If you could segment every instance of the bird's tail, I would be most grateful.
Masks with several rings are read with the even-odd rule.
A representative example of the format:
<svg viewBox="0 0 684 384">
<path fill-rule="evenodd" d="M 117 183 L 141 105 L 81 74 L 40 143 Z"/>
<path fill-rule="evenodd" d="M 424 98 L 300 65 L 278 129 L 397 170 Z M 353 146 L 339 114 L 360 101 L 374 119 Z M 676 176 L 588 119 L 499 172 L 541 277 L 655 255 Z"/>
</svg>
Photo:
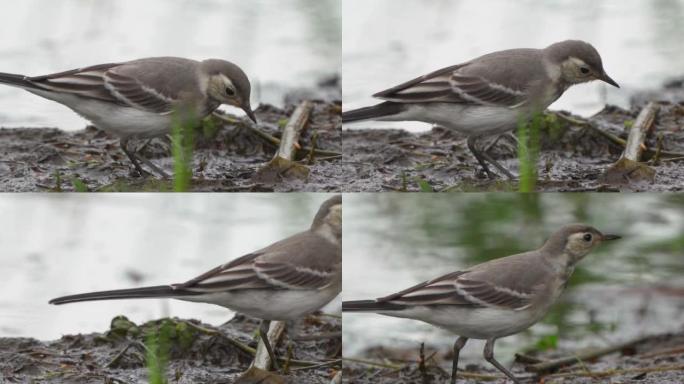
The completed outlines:
<svg viewBox="0 0 684 384">
<path fill-rule="evenodd" d="M 77 302 L 88 301 L 111 300 L 145 298 L 166 298 L 197 295 L 198 293 L 182 290 L 178 290 L 169 285 L 156 286 L 128 289 L 115 290 L 95 292 L 79 294 L 61 297 L 50 300 L 49 303 L 57 305 Z"/>
<path fill-rule="evenodd" d="M 24 75 L 5 73 L 0 72 L 0 84 L 3 84 L 25 88 L 36 88 L 36 85 Z"/>
<path fill-rule="evenodd" d="M 406 308 L 406 306 L 398 304 L 387 302 L 372 300 L 360 300 L 356 301 L 344 301 L 342 304 L 342 312 L 373 312 L 392 311 L 401 310 Z"/>
<path fill-rule="evenodd" d="M 404 111 L 405 107 L 403 104 L 387 101 L 373 106 L 361 108 L 344 112 L 342 114 L 342 122 L 345 123 L 358 121 L 372 119 L 376 119 L 395 115 Z"/>
</svg>

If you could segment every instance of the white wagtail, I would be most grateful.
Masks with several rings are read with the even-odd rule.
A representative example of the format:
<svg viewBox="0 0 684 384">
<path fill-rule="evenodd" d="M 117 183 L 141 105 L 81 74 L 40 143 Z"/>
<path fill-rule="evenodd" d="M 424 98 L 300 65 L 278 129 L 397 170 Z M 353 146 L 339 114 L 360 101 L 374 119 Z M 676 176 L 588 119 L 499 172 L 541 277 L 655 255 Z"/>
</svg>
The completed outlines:
<svg viewBox="0 0 684 384">
<path fill-rule="evenodd" d="M 213 59 L 198 61 L 173 57 L 155 57 L 119 63 L 102 64 L 48 75 L 31 77 L 16 74 L 0 73 L 0 83 L 22 88 L 34 94 L 63 104 L 93 123 L 96 127 L 119 136 L 122 148 L 139 173 L 143 174 L 139 159 L 162 176 L 166 174 L 149 161 L 128 148 L 128 141 L 132 139 L 156 137 L 168 133 L 177 117 L 174 112 L 182 113 L 182 121 L 199 121 L 223 104 L 235 106 L 244 110 L 251 120 L 257 122 L 250 105 L 250 81 L 240 67 L 228 61 Z"/>
<path fill-rule="evenodd" d="M 499 338 L 517 333 L 533 325 L 545 315 L 564 289 L 577 263 L 602 241 L 620 239 L 617 235 L 603 234 L 593 227 L 581 224 L 566 225 L 551 236 L 542 247 L 536 250 L 492 260 L 461 271 L 453 272 L 379 299 L 343 302 L 343 311 L 354 312 L 373 312 L 385 315 L 420 320 L 450 331 L 459 336 L 453 347 L 454 354 L 451 383 L 455 384 L 459 352 L 469 338 L 486 340 L 484 358 L 517 384 L 519 380 L 494 358 L 494 343 Z"/>
<path fill-rule="evenodd" d="M 441 69 L 378 93 L 372 96 L 386 101 L 376 105 L 344 112 L 342 116 L 343 122 L 353 122 L 371 119 L 383 121 L 418 121 L 436 124 L 467 134 L 467 146 L 488 175 L 494 177 L 485 163 L 490 163 L 507 176 L 513 178 L 512 174 L 475 145 L 479 138 L 512 130 L 522 120 L 542 111 L 555 101 L 572 85 L 599 79 L 618 88 L 618 84 L 606 74 L 598 51 L 591 44 L 576 40 L 568 40 L 553 44 L 543 49 L 514 49 L 495 52 L 481 56 L 470 61 Z"/>
<path fill-rule="evenodd" d="M 152 298 L 171 298 L 181 300 L 214 304 L 261 319 L 260 334 L 275 367 L 274 354 L 266 336 L 271 320 L 284 321 L 298 319 L 319 309 L 328 303 L 341 292 L 341 283 L 342 200 L 339 194 L 322 203 L 309 229 L 217 267 L 184 283 L 78 294 L 51 299 L 49 303 L 57 305 L 85 301 Z"/>
</svg>

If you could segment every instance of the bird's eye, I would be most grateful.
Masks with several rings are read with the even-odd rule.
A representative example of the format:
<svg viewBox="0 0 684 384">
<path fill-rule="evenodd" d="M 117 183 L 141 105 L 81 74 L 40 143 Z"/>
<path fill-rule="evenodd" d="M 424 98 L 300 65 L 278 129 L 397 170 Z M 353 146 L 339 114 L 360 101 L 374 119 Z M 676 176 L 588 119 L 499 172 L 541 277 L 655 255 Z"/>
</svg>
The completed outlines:
<svg viewBox="0 0 684 384">
<path fill-rule="evenodd" d="M 589 242 L 593 241 L 592 240 L 592 235 L 588 233 L 583 236 L 584 241 Z"/>
<path fill-rule="evenodd" d="M 588 67 L 586 67 L 582 66 L 581 68 L 580 66 L 580 70 L 582 74 L 586 74 L 585 75 L 590 73 L 590 71 Z"/>
<path fill-rule="evenodd" d="M 234 96 L 235 94 L 235 90 L 231 88 L 226 88 L 226 90 L 225 91 L 228 96 Z"/>
</svg>

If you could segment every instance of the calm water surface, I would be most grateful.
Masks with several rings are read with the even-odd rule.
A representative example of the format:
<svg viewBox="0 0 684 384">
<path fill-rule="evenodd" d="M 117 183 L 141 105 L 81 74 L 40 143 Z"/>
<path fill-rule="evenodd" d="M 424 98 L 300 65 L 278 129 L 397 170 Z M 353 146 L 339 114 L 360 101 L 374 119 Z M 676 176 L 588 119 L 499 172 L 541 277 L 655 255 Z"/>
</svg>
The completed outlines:
<svg viewBox="0 0 684 384">
<path fill-rule="evenodd" d="M 607 233 L 618 233 L 625 237 L 621 240 L 604 244 L 581 261 L 572 278 L 570 286 L 547 317 L 529 331 L 497 341 L 497 350 L 503 358 L 548 338 L 557 338 L 559 346 L 572 348 L 616 342 L 645 334 L 681 330 L 684 306 L 681 296 L 684 292 L 684 197 L 677 195 L 651 194 L 634 195 L 586 194 L 550 194 L 528 195 L 504 194 L 412 194 L 353 194 L 345 196 L 343 260 L 343 300 L 351 300 L 381 297 L 429 279 L 495 258 L 537 248 L 551 232 L 565 224 L 575 222 L 588 223 Z M 427 345 L 448 349 L 455 339 L 453 335 L 420 322 L 368 314 L 344 314 L 344 355 L 354 357 L 370 346 L 383 345 L 416 348 L 424 341 Z M 483 343 L 476 340 L 466 346 L 466 355 L 476 361 L 481 359 Z"/>
<path fill-rule="evenodd" d="M 210 324 L 221 324 L 233 317 L 233 312 L 217 306 L 168 300 L 131 300 L 83 303 L 60 306 L 47 305 L 48 300 L 57 296 L 89 291 L 183 282 L 214 267 L 307 228 L 322 201 L 330 196 L 323 194 L 264 194 L 207 194 L 153 195 L 145 194 L 43 195 L 0 195 L 0 268 L 5 277 L 0 282 L 0 336 L 29 336 L 45 340 L 57 338 L 64 334 L 107 330 L 112 317 L 122 314 L 137 322 L 168 316 L 199 319 Z M 339 303 L 333 302 L 325 310 L 331 312 L 339 311 Z"/>
</svg>

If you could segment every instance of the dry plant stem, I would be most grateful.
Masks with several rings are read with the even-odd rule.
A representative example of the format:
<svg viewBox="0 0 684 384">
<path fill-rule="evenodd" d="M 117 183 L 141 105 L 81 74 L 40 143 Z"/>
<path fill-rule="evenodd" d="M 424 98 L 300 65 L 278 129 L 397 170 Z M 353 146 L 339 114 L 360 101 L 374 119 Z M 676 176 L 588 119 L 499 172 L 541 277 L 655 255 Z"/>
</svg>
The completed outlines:
<svg viewBox="0 0 684 384">
<path fill-rule="evenodd" d="M 342 371 L 338 371 L 333 378 L 330 383 L 331 384 L 341 384 L 342 382 Z"/>
<path fill-rule="evenodd" d="M 550 360 L 540 363 L 527 366 L 525 370 L 539 373 L 552 371 L 565 366 L 573 365 L 581 361 L 589 360 L 626 349 L 644 341 L 647 338 L 640 338 L 628 342 L 611 346 L 583 351 L 573 355 L 561 358 Z"/>
<path fill-rule="evenodd" d="M 266 348 L 260 337 L 252 365 L 254 367 L 268 371 L 272 364 L 276 367 L 277 362 L 272 361 Z M 281 321 L 272 321 L 267 333 L 267 337 L 271 346 L 275 347 L 278 343 L 285 329 L 285 323 Z"/>
<path fill-rule="evenodd" d="M 345 358 L 341 359 L 344 361 L 366 365 L 381 368 L 385 368 L 393 370 L 400 370 L 407 365 L 402 365 L 390 363 L 386 363 L 363 359 L 355 358 Z M 504 376 L 496 375 L 478 374 L 476 373 L 460 371 L 458 374 L 460 378 L 467 378 L 477 380 L 491 381 L 496 380 L 502 380 Z M 442 371 L 446 373 L 446 371 L 442 369 Z"/>
<path fill-rule="evenodd" d="M 588 376 L 593 377 L 606 377 L 618 375 L 631 375 L 635 374 L 655 372 L 676 371 L 680 370 L 684 371 L 684 365 L 663 365 L 665 366 L 660 366 L 644 368 L 614 369 L 602 371 L 577 371 L 558 373 L 544 376 L 545 379 L 553 378 L 574 377 L 579 377 L 577 376 L 586 377 Z"/>
<path fill-rule="evenodd" d="M 627 143 L 626 141 L 608 132 L 606 132 L 598 128 L 591 122 L 587 120 L 558 112 L 554 114 L 560 118 L 573 125 L 586 127 L 591 129 L 616 145 L 625 147 Z M 660 156 L 669 158 L 674 157 L 684 157 L 684 152 L 661 151 Z M 644 152 L 648 155 L 654 155 L 655 151 L 646 147 Z M 666 158 L 660 161 L 667 161 Z"/>
<path fill-rule="evenodd" d="M 258 136 L 274 146 L 280 146 L 281 140 L 269 134 L 258 129 L 254 124 L 246 123 L 243 124 L 239 121 L 228 117 L 218 113 L 214 112 L 213 116 L 225 122 L 232 124 L 236 124 L 240 123 Z M 309 147 L 305 147 L 300 150 L 307 152 L 313 151 L 317 155 L 322 156 L 326 156 L 335 158 L 337 157 L 341 157 L 341 154 L 337 152 L 323 150 Z"/>
<path fill-rule="evenodd" d="M 655 119 L 660 106 L 652 102 L 649 102 L 640 112 L 635 122 L 631 127 L 625 148 L 622 157 L 636 162 L 640 162 L 642 153 L 646 147 L 644 143 L 647 135 L 654 125 Z"/>
<path fill-rule="evenodd" d="M 297 149 L 296 147 L 300 136 L 307 124 L 313 108 L 313 104 L 309 101 L 303 101 L 294 111 L 283 130 L 279 149 L 276 155 L 290 161 L 294 160 Z"/>
</svg>

